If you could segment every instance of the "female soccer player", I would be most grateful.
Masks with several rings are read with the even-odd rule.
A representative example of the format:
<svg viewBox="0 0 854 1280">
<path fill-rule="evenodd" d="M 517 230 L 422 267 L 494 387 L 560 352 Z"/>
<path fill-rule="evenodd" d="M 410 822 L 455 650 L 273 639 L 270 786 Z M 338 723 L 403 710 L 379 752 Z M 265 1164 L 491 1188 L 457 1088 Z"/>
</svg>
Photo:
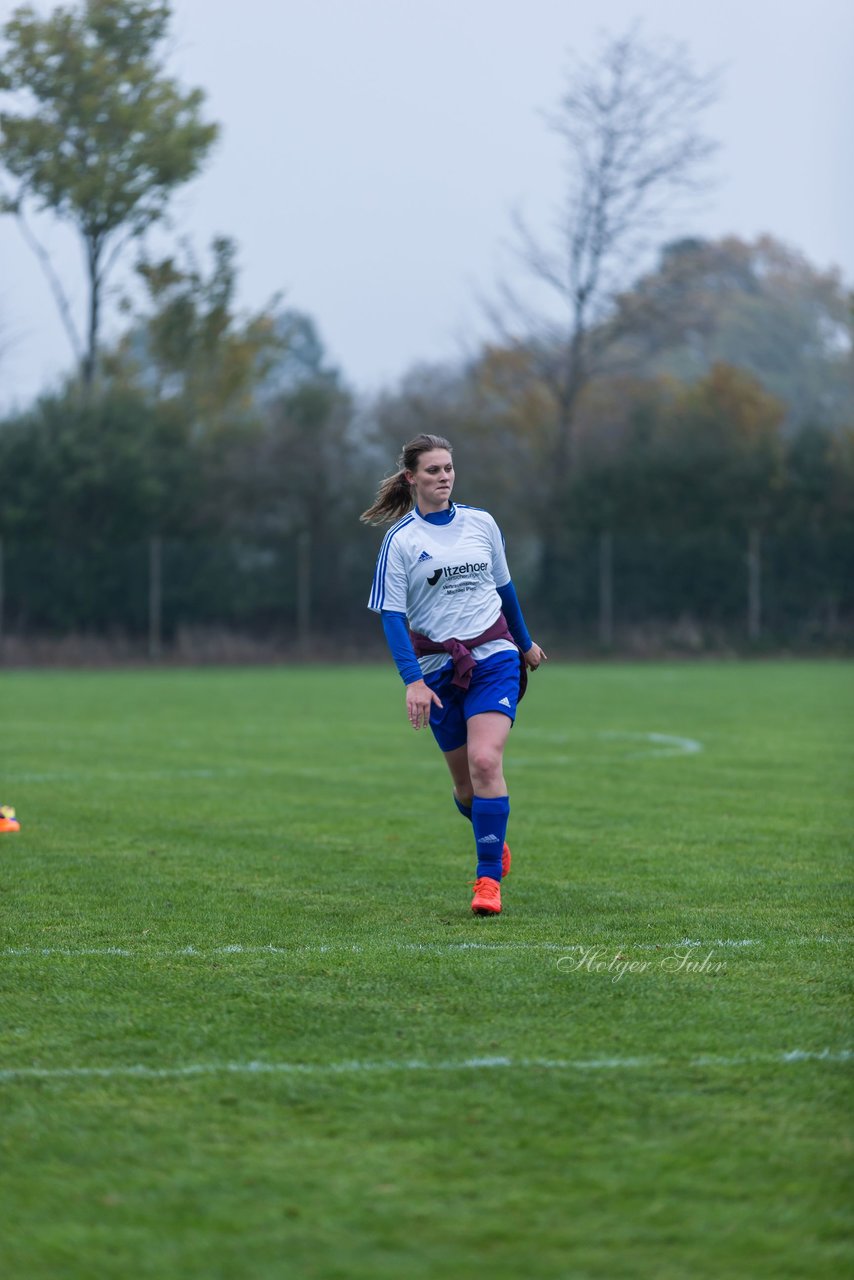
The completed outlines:
<svg viewBox="0 0 854 1280">
<path fill-rule="evenodd" d="M 510 869 L 511 854 L 505 840 L 510 807 L 503 771 L 503 752 L 529 670 L 535 670 L 547 656 L 529 635 L 510 576 L 500 530 L 487 511 L 450 501 L 455 478 L 451 444 L 442 437 L 423 433 L 404 446 L 396 474 L 383 481 L 372 506 L 360 518 L 369 524 L 393 523 L 381 545 L 368 606 L 380 614 L 388 644 L 406 688 L 407 717 L 415 730 L 429 725 L 447 762 L 454 783 L 454 800 L 460 812 L 472 822 L 477 856 L 472 912 L 493 917 L 501 912 L 500 880 Z"/>
</svg>

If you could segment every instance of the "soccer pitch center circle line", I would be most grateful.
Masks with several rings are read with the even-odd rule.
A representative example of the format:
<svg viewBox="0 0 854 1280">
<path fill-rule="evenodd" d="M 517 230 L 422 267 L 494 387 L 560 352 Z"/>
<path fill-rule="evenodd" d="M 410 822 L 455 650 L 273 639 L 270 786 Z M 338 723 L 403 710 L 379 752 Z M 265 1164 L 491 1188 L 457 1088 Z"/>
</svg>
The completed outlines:
<svg viewBox="0 0 854 1280">
<path fill-rule="evenodd" d="M 649 745 L 643 750 L 624 751 L 621 758 L 628 760 L 644 758 L 661 758 L 699 754 L 704 750 L 703 743 L 696 739 L 668 733 L 645 731 L 607 730 L 591 735 L 601 742 L 644 743 Z M 567 746 L 588 736 L 564 731 L 545 730 L 521 726 L 517 741 L 534 741 L 547 742 L 557 746 Z M 554 763 L 566 763 L 577 757 L 552 757 Z M 538 763 L 522 755 L 514 764 Z M 583 758 L 588 762 L 592 761 L 588 752 Z"/>
<path fill-rule="evenodd" d="M 344 1061 L 336 1063 L 240 1062 L 198 1063 L 165 1067 L 154 1067 L 141 1064 L 108 1066 L 26 1067 L 0 1069 L 0 1083 L 23 1083 L 29 1080 L 59 1081 L 72 1080 L 130 1079 L 155 1081 L 217 1075 L 239 1075 L 252 1076 L 289 1075 L 293 1076 L 383 1074 L 501 1070 L 534 1070 L 560 1072 L 580 1072 L 677 1069 L 728 1068 L 750 1065 L 794 1065 L 813 1062 L 839 1064 L 850 1062 L 854 1054 L 851 1049 L 825 1050 L 791 1050 L 763 1054 L 727 1056 L 703 1055 L 677 1060 L 649 1056 L 570 1059 L 479 1057 L 431 1062 L 418 1059 L 375 1061 Z"/>
</svg>

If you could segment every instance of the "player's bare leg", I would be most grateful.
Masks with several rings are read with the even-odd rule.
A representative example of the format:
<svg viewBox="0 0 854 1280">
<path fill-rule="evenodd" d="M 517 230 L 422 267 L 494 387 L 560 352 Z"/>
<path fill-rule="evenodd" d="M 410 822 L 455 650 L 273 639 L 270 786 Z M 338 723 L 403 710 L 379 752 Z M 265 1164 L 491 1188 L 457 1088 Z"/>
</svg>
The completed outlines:
<svg viewBox="0 0 854 1280">
<path fill-rule="evenodd" d="M 478 852 L 478 870 L 472 907 L 476 915 L 498 915 L 501 910 L 499 884 L 501 879 L 509 873 L 512 855 L 508 843 L 492 829 L 497 820 L 502 832 L 506 829 L 506 818 L 509 811 L 503 769 L 503 751 L 512 721 L 502 714 L 489 712 L 471 717 L 467 723 L 468 740 L 465 746 L 444 754 L 454 785 L 454 798 L 458 808 L 473 824 Z M 493 868 L 494 858 L 486 854 L 500 838 L 500 863 Z"/>
<path fill-rule="evenodd" d="M 468 748 L 465 744 L 454 750 L 443 753 L 453 781 L 455 796 L 460 805 L 470 809 L 474 791 L 469 769 Z"/>
<path fill-rule="evenodd" d="M 471 717 L 467 723 L 468 738 L 467 743 L 468 767 L 473 789 L 473 794 L 483 798 L 492 798 L 507 795 L 507 788 L 503 773 L 503 753 L 512 723 L 508 716 L 496 712 L 486 712 Z"/>
</svg>

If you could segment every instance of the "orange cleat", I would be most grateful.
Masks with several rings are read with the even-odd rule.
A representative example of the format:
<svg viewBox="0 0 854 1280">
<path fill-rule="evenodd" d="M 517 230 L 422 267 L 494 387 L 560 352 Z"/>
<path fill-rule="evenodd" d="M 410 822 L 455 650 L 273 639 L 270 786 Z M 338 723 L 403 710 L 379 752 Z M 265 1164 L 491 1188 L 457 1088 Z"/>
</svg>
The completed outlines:
<svg viewBox="0 0 854 1280">
<path fill-rule="evenodd" d="M 502 878 L 503 878 L 510 874 L 512 857 L 509 845 L 505 842 L 503 846 L 502 859 Z"/>
<path fill-rule="evenodd" d="M 4 805 L 0 805 L 0 833 L 7 832 L 16 832 L 20 830 L 20 824 L 15 815 L 15 811 L 12 807 Z"/>
<path fill-rule="evenodd" d="M 471 907 L 473 913 L 477 915 L 494 916 L 501 913 L 501 900 L 500 885 L 498 881 L 489 877 L 483 876 L 474 881 L 474 892 Z"/>
</svg>

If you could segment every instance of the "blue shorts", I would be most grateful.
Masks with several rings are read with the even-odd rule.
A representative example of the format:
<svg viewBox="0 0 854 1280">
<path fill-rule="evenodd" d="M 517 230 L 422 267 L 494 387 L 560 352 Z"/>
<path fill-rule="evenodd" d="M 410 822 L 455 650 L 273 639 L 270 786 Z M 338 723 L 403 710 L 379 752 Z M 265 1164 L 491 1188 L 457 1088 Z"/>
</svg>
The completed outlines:
<svg viewBox="0 0 854 1280">
<path fill-rule="evenodd" d="M 469 690 L 464 690 L 452 684 L 454 671 L 452 663 L 424 677 L 426 683 L 441 699 L 444 708 L 440 709 L 434 704 L 431 709 L 430 727 L 441 750 L 447 752 L 463 746 L 467 740 L 467 720 L 474 715 L 489 712 L 496 712 L 507 715 L 512 722 L 515 718 L 520 686 L 520 656 L 518 652 L 507 650 L 495 654 L 477 663 L 472 672 Z"/>
</svg>

